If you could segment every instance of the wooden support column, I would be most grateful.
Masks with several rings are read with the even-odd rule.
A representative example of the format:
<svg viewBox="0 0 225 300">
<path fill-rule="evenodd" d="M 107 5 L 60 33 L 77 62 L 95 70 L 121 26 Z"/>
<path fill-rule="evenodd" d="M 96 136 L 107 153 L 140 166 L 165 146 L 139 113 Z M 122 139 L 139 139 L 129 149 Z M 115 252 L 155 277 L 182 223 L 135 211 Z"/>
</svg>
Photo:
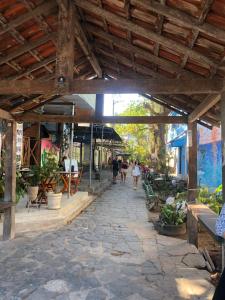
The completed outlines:
<svg viewBox="0 0 225 300">
<path fill-rule="evenodd" d="M 187 215 L 187 239 L 188 243 L 195 245 L 198 249 L 198 222 L 197 218 L 194 213 L 192 209 L 191 205 L 188 206 Z"/>
<path fill-rule="evenodd" d="M 103 116 L 104 110 L 104 94 L 96 94 L 96 98 L 95 113 L 95 117 L 97 121 L 101 122 Z"/>
<path fill-rule="evenodd" d="M 7 240 L 15 238 L 15 214 L 16 192 L 16 122 L 8 122 L 5 143 L 6 147 L 5 156 L 5 187 L 4 202 L 11 203 L 13 204 L 9 208 L 5 209 L 4 215 L 3 232 L 3 240 Z"/>
<path fill-rule="evenodd" d="M 188 202 L 195 202 L 196 193 L 197 185 L 197 122 L 192 122 L 194 123 L 188 123 L 188 172 Z"/>
<path fill-rule="evenodd" d="M 59 13 L 58 14 L 58 37 L 57 50 L 56 73 L 56 77 L 58 88 L 63 91 L 68 90 L 71 83 L 73 79 L 74 63 L 74 8 L 72 0 L 58 0 Z M 62 82 L 59 82 L 59 78 L 61 78 Z M 64 77 L 65 82 L 62 81 Z"/>
<path fill-rule="evenodd" d="M 222 176 L 223 194 L 223 201 L 225 204 L 225 94 L 224 92 L 221 96 L 221 132 L 222 150 Z"/>
</svg>

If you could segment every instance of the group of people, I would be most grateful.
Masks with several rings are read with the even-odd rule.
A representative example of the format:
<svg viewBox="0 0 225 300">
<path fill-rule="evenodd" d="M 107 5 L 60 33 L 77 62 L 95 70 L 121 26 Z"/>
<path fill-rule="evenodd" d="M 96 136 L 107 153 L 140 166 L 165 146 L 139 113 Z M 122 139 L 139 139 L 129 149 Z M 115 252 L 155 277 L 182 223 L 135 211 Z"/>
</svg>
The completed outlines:
<svg viewBox="0 0 225 300">
<path fill-rule="evenodd" d="M 134 162 L 132 161 L 130 165 L 126 159 L 118 159 L 116 156 L 112 161 L 113 180 L 113 183 L 116 184 L 118 174 L 120 173 L 121 178 L 121 182 L 125 183 L 126 181 L 128 171 L 130 166 L 131 166 L 133 179 L 133 188 L 136 189 L 137 189 L 139 179 L 141 175 L 141 167 L 140 163 L 136 161 Z"/>
</svg>

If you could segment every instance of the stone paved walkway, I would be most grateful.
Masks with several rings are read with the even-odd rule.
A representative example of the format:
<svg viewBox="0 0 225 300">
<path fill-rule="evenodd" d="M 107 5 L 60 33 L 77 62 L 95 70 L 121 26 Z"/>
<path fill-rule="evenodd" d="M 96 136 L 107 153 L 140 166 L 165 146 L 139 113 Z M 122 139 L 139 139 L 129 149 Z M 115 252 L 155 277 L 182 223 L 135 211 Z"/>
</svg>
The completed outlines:
<svg viewBox="0 0 225 300">
<path fill-rule="evenodd" d="M 202 299 L 212 299 L 213 288 L 207 280 L 209 274 L 205 271 L 192 268 L 186 266 L 188 259 L 195 261 L 198 255 L 194 247 L 187 245 L 185 241 L 157 235 L 153 228 L 152 224 L 147 222 L 147 218 L 144 199 L 144 193 L 141 187 L 136 191 L 132 190 L 130 182 L 125 185 L 118 183 L 100 197 L 81 215 L 69 225 L 58 230 L 36 235 L 22 236 L 10 242 L 0 242 L 0 300 L 17 300 L 21 299 L 34 300 L 56 299 L 61 300 L 102 300 L 106 299 L 117 300 L 142 300 L 146 299 L 155 300 Z"/>
</svg>

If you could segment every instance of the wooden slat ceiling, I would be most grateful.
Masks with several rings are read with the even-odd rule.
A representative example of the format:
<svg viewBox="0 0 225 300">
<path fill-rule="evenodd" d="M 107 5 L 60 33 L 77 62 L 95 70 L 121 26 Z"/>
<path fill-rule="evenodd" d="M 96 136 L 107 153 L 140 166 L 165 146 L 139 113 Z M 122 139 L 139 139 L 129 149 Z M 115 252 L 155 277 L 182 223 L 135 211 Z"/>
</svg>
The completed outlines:
<svg viewBox="0 0 225 300">
<path fill-rule="evenodd" d="M 80 35 L 75 31 L 75 45 L 74 78 L 89 79 L 102 76 L 113 78 L 158 78 L 162 79 L 167 78 L 224 78 L 225 74 L 225 0 L 103 0 L 73 0 L 78 31 L 83 30 L 84 35 Z M 38 79 L 49 80 L 55 78 L 58 10 L 57 1 L 47 0 L 0 0 L 0 79 L 28 79 L 33 80 Z M 4 109 L 13 113 L 21 111 L 32 110 L 57 97 L 52 94 L 46 95 L 26 95 L 0 96 L 0 108 Z M 190 114 L 200 103 L 206 99 L 207 95 L 196 95 L 190 96 L 180 95 L 160 96 L 156 96 L 166 105 L 186 112 Z M 201 119 L 213 125 L 218 125 L 220 108 L 218 102 Z"/>
</svg>

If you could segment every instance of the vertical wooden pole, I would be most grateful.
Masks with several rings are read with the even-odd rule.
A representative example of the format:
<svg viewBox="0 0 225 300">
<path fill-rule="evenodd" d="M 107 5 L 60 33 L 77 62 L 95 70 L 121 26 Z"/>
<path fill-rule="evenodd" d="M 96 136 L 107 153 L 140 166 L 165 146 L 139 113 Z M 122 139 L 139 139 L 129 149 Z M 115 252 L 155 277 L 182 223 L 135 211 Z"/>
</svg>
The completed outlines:
<svg viewBox="0 0 225 300">
<path fill-rule="evenodd" d="M 224 92 L 221 96 L 221 133 L 222 151 L 222 176 L 223 194 L 223 203 L 225 203 L 225 94 Z"/>
<path fill-rule="evenodd" d="M 73 79 L 74 63 L 74 31 L 75 22 L 74 21 L 74 5 L 72 0 L 57 0 L 58 5 L 59 9 L 58 18 L 58 35 L 57 52 L 56 71 L 56 75 L 57 85 L 60 90 L 69 90 L 69 86 Z M 66 82 L 58 82 L 60 77 Z"/>
<path fill-rule="evenodd" d="M 187 239 L 188 243 L 195 245 L 198 249 L 198 221 L 196 217 L 193 213 L 191 208 L 189 206 L 187 213 Z"/>
<path fill-rule="evenodd" d="M 197 122 L 193 122 L 188 124 L 188 202 L 195 202 L 196 197 L 197 193 L 197 143 Z"/>
<path fill-rule="evenodd" d="M 83 164 L 83 144 L 81 141 L 80 146 L 80 166 L 84 165 Z"/>
<path fill-rule="evenodd" d="M 8 122 L 5 143 L 6 147 L 5 162 L 5 187 L 4 202 L 11 202 L 14 204 L 16 203 L 16 122 Z M 13 239 L 15 236 L 15 205 L 13 205 L 10 208 L 6 209 L 4 214 L 3 233 L 3 240 Z"/>
</svg>

